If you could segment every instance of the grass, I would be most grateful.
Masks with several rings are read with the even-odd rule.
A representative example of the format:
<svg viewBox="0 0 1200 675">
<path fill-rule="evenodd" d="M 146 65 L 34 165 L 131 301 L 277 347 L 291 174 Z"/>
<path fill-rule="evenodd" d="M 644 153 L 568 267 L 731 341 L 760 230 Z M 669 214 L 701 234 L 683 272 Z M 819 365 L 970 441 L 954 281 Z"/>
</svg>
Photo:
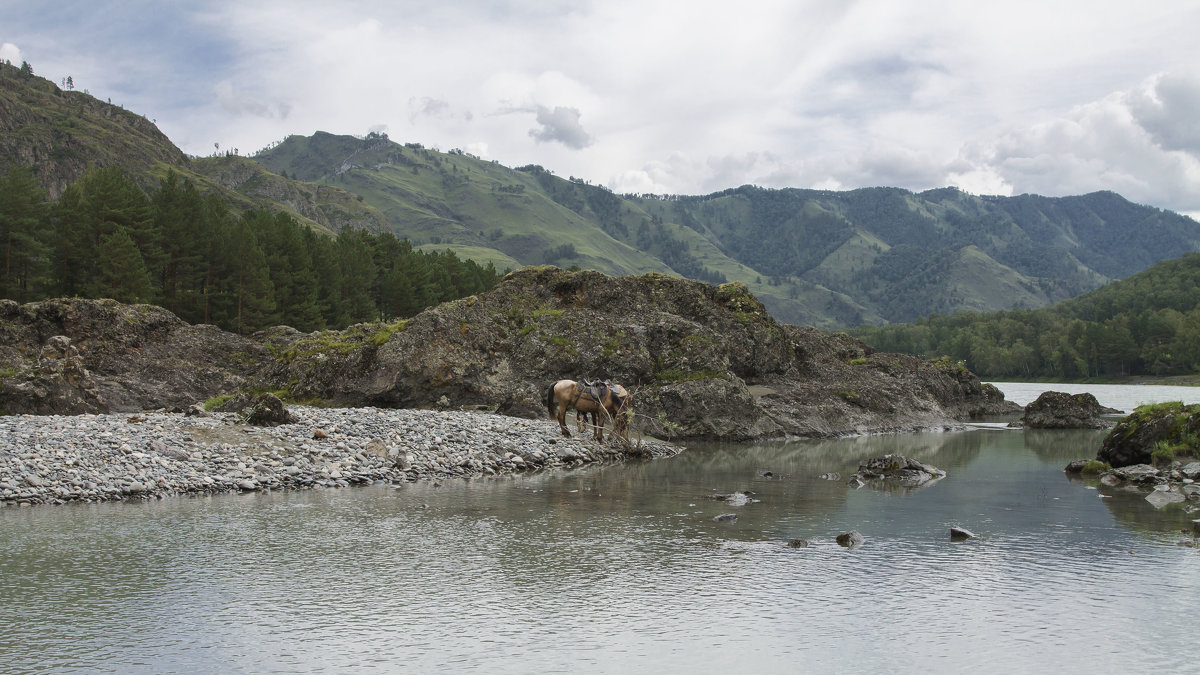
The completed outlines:
<svg viewBox="0 0 1200 675">
<path fill-rule="evenodd" d="M 233 394 L 221 394 L 212 397 L 204 401 L 202 408 L 206 411 L 212 411 L 228 402 L 233 396 Z"/>
<path fill-rule="evenodd" d="M 657 381 L 663 384 L 679 383 L 707 379 L 725 379 L 724 374 L 716 371 L 703 369 L 699 370 L 669 369 L 654 373 Z"/>
<path fill-rule="evenodd" d="M 389 323 L 367 323 L 353 325 L 342 331 L 327 330 L 310 337 L 303 338 L 278 354 L 278 360 L 289 363 L 299 359 L 305 359 L 320 354 L 348 355 L 363 347 L 379 347 L 388 342 L 394 335 L 405 331 L 408 326 L 408 320 L 400 320 Z"/>
<path fill-rule="evenodd" d="M 1165 465 L 1182 457 L 1200 457 L 1200 433 L 1197 429 L 1200 425 L 1200 404 L 1185 405 L 1180 401 L 1174 401 L 1138 406 L 1123 422 L 1126 428 L 1124 437 L 1129 438 L 1136 434 L 1143 424 L 1165 418 L 1171 419 L 1170 425 L 1151 451 L 1151 461 L 1155 466 Z"/>
</svg>

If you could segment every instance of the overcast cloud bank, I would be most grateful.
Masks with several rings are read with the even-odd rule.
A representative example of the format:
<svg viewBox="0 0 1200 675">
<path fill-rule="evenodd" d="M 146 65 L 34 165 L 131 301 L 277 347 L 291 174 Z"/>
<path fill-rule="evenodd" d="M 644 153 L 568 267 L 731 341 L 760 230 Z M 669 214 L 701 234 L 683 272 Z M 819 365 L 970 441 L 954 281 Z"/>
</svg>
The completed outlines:
<svg viewBox="0 0 1200 675">
<path fill-rule="evenodd" d="M 167 3 L 138 0 L 127 2 L 6 3 L 0 10 L 0 58 L 31 61 L 36 73 L 57 82 L 70 74 L 76 87 L 150 117 L 189 154 L 208 155 L 216 144 L 248 154 L 290 134 L 376 132 L 446 150 L 456 148 L 512 166 L 534 163 L 625 192 L 700 194 L 749 183 L 770 187 L 849 188 L 882 185 L 919 190 L 954 185 L 974 193 L 1068 195 L 1108 189 L 1140 202 L 1188 213 L 1200 212 L 1200 54 L 1193 29 L 1200 24 L 1200 2 L 802 2 L 528 1 L 293 2 L 289 1 Z"/>
</svg>

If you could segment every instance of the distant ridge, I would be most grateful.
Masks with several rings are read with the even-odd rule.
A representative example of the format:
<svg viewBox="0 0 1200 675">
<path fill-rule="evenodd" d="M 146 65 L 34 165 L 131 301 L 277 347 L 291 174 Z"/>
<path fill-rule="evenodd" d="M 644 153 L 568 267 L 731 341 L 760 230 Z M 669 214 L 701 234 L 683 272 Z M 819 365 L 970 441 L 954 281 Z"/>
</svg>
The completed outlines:
<svg viewBox="0 0 1200 675">
<path fill-rule="evenodd" d="M 594 269 L 612 275 L 660 272 L 711 282 L 741 281 L 782 321 L 827 329 L 911 321 L 926 314 L 1044 307 L 1200 248 L 1200 224 L 1179 214 L 1135 204 L 1110 191 L 1071 197 L 977 197 L 949 187 L 920 193 L 883 187 L 843 191 L 739 187 L 701 196 L 618 195 L 579 177 L 562 178 L 537 165 L 509 168 L 455 149 L 444 153 L 413 143 L 397 143 L 381 134 L 291 136 L 250 158 L 230 153 L 206 158 L 187 157 L 145 117 L 0 64 L 0 172 L 27 165 L 53 197 L 91 166 L 121 166 L 145 187 L 153 187 L 172 170 L 241 210 L 260 206 L 285 211 L 319 231 L 336 232 L 348 227 L 393 232 L 425 250 L 445 250 L 502 269 L 537 264 Z"/>
</svg>

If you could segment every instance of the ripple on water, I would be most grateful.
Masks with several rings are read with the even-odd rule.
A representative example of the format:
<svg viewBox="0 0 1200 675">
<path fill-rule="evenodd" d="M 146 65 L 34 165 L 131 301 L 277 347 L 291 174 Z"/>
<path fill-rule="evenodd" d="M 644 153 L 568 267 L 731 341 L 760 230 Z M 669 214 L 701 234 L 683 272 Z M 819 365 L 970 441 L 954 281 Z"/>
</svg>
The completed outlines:
<svg viewBox="0 0 1200 675">
<path fill-rule="evenodd" d="M 0 631 L 0 647 L 14 672 L 270 670 L 301 672 L 372 669 L 537 671 L 646 669 L 679 670 L 838 670 L 850 653 L 863 672 L 958 671 L 1001 664 L 1015 671 L 1181 669 L 1198 656 L 1190 635 L 1200 615 L 1200 556 L 1161 533 L 1143 534 L 1117 522 L 1101 502 L 1017 445 L 976 447 L 935 436 L 932 441 L 969 453 L 943 485 L 909 494 L 878 494 L 809 480 L 801 453 L 785 447 L 791 477 L 755 487 L 761 502 L 739 507 L 737 523 L 713 523 L 718 508 L 703 496 L 741 488 L 740 477 L 772 463 L 769 455 L 755 454 L 751 466 L 724 466 L 716 456 L 702 456 L 678 479 L 664 463 L 471 483 L 169 500 L 156 503 L 0 512 L 0 607 L 21 618 Z M 835 534 L 859 527 L 867 543 L 851 551 L 834 544 Z M 980 538 L 952 545 L 947 526 L 965 519 Z M 810 548 L 788 549 L 785 541 L 800 535 L 812 541 Z M 1096 640 L 1098 635 L 1122 635 L 1122 642 Z M 1030 490 L 1031 474 L 1047 487 Z"/>
</svg>

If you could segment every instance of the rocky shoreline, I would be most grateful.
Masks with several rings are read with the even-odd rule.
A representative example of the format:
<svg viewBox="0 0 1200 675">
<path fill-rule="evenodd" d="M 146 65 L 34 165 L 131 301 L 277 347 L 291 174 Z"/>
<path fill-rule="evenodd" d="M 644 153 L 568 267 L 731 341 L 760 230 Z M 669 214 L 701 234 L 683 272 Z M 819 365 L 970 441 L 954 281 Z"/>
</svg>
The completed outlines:
<svg viewBox="0 0 1200 675">
<path fill-rule="evenodd" d="M 325 487 L 526 473 L 555 468 L 572 468 L 590 464 L 672 456 L 684 450 L 680 446 L 649 439 L 625 443 L 618 439 L 599 444 L 587 437 L 561 438 L 557 424 L 547 419 L 532 420 L 482 412 L 363 408 L 323 408 L 288 406 L 299 422 L 275 427 L 249 426 L 237 413 L 190 414 L 160 411 L 133 414 L 29 415 L 0 417 L 0 506 L 159 499 L 172 495 Z"/>
</svg>

